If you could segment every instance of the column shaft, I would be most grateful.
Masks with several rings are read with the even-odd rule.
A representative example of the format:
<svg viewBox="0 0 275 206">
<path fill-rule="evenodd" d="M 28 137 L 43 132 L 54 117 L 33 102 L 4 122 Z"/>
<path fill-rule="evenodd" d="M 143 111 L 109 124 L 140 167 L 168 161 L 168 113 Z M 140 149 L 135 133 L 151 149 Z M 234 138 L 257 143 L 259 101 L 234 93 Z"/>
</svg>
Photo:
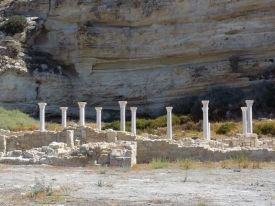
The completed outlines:
<svg viewBox="0 0 275 206">
<path fill-rule="evenodd" d="M 39 128 L 40 132 L 46 131 L 45 130 L 45 106 L 48 104 L 44 103 L 38 103 L 40 110 L 40 126 Z"/>
<path fill-rule="evenodd" d="M 254 100 L 247 100 L 245 101 L 247 105 L 247 133 L 253 133 L 252 118 L 252 107 Z"/>
<path fill-rule="evenodd" d="M 85 108 L 86 102 L 78 102 L 80 111 L 80 126 L 85 126 Z"/>
<path fill-rule="evenodd" d="M 131 111 L 131 132 L 136 135 L 136 113 L 137 107 L 130 107 Z"/>
<path fill-rule="evenodd" d="M 101 113 L 102 107 L 95 107 L 96 111 L 96 118 L 97 128 L 100 132 L 101 130 Z"/>
<path fill-rule="evenodd" d="M 205 101 L 202 101 L 203 106 L 202 111 L 203 109 L 203 135 L 204 139 L 205 139 L 209 140 L 210 138 L 209 134 L 208 115 L 208 109 L 209 109 L 208 107 L 209 101 L 203 100 Z"/>
<path fill-rule="evenodd" d="M 167 111 L 167 137 L 168 139 L 172 139 L 172 111 L 173 107 L 166 107 Z"/>
<path fill-rule="evenodd" d="M 247 135 L 247 107 L 241 107 L 242 113 L 242 120 L 243 134 L 246 135 Z"/>
<path fill-rule="evenodd" d="M 60 107 L 60 108 L 62 112 L 62 129 L 65 129 L 67 126 L 67 111 L 68 107 Z"/>
<path fill-rule="evenodd" d="M 119 101 L 120 107 L 120 131 L 123 131 L 124 133 L 125 129 L 125 110 L 127 102 L 128 101 Z"/>
</svg>

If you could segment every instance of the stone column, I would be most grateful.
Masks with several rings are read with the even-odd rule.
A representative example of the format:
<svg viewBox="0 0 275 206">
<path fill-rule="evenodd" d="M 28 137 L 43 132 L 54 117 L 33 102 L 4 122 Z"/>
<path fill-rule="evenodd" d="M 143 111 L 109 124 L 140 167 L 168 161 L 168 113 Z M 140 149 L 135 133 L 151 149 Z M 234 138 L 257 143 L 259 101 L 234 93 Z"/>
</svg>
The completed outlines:
<svg viewBox="0 0 275 206">
<path fill-rule="evenodd" d="M 128 101 L 119 101 L 120 109 L 120 131 L 126 132 L 125 131 L 125 109 L 127 102 Z"/>
<path fill-rule="evenodd" d="M 246 135 L 247 135 L 247 107 L 241 107 L 242 113 L 242 120 L 243 134 Z"/>
<path fill-rule="evenodd" d="M 100 132 L 101 130 L 101 113 L 102 107 L 95 107 L 96 111 L 96 120 L 97 128 Z"/>
<path fill-rule="evenodd" d="M 254 100 L 247 100 L 245 101 L 247 105 L 247 133 L 253 133 L 252 122 L 252 107 Z"/>
<path fill-rule="evenodd" d="M 203 135 L 204 139 L 210 140 L 208 139 L 210 139 L 209 135 L 209 131 L 207 130 L 209 130 L 208 119 L 208 108 L 209 110 L 208 106 L 209 102 L 208 100 L 204 100 L 202 101 L 203 107 L 202 109 L 203 113 Z"/>
<path fill-rule="evenodd" d="M 136 135 L 136 113 L 137 107 L 130 107 L 131 111 L 131 132 Z"/>
<path fill-rule="evenodd" d="M 78 102 L 79 107 L 80 111 L 80 126 L 85 126 L 85 108 L 86 102 Z"/>
<path fill-rule="evenodd" d="M 62 129 L 64 130 L 67 126 L 67 111 L 68 107 L 60 107 L 60 108 L 62 111 Z"/>
<path fill-rule="evenodd" d="M 45 130 L 45 106 L 48 104 L 44 103 L 38 103 L 40 110 L 40 126 L 39 128 L 40 132 L 46 131 Z"/>
<path fill-rule="evenodd" d="M 212 124 L 208 123 L 208 135 L 209 141 L 211 138 L 211 125 Z"/>
<path fill-rule="evenodd" d="M 172 111 L 173 107 L 166 107 L 167 113 L 167 137 L 168 139 L 172 139 Z"/>
</svg>

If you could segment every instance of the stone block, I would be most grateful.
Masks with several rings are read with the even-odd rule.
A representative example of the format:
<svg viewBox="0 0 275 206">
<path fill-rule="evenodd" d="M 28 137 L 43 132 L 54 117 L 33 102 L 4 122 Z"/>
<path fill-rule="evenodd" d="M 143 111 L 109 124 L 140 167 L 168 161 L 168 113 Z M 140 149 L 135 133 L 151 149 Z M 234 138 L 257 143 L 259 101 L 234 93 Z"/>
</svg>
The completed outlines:
<svg viewBox="0 0 275 206">
<path fill-rule="evenodd" d="M 110 164 L 110 156 L 107 154 L 101 154 L 98 158 L 97 163 L 103 165 Z"/>
<path fill-rule="evenodd" d="M 18 157 L 22 156 L 22 151 L 20 150 L 15 150 L 13 151 L 12 152 L 11 157 Z"/>
<path fill-rule="evenodd" d="M 80 146 L 80 140 L 75 140 L 74 143 L 75 146 Z"/>
<path fill-rule="evenodd" d="M 66 143 L 68 147 L 74 147 L 74 131 L 72 130 L 67 130 L 66 133 L 67 133 L 66 136 Z"/>
<path fill-rule="evenodd" d="M 33 158 L 36 156 L 34 154 L 29 151 L 25 151 L 23 154 L 23 157 L 26 158 Z"/>
<path fill-rule="evenodd" d="M 107 142 L 116 142 L 117 140 L 116 132 L 107 132 L 106 135 L 107 138 L 106 139 Z"/>
<path fill-rule="evenodd" d="M 49 147 L 53 148 L 51 149 L 55 149 L 64 148 L 65 147 L 65 143 L 61 142 L 51 142 L 53 143 L 49 144 Z"/>
<path fill-rule="evenodd" d="M 126 132 L 118 131 L 117 134 L 117 140 L 124 140 L 126 135 Z"/>
</svg>

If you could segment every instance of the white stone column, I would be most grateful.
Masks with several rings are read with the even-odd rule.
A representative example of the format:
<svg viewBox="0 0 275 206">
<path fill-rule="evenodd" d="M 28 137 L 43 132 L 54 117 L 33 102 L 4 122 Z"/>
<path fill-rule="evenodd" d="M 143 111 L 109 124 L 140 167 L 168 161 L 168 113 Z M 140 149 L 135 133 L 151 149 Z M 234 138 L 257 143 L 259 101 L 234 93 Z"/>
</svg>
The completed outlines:
<svg viewBox="0 0 275 206">
<path fill-rule="evenodd" d="M 242 120 L 243 134 L 246 135 L 247 135 L 247 107 L 241 107 L 242 113 Z"/>
<path fill-rule="evenodd" d="M 172 139 L 172 111 L 173 107 L 166 107 L 167 113 L 167 137 L 168 139 Z"/>
<path fill-rule="evenodd" d="M 136 135 L 136 113 L 137 107 L 130 107 L 131 111 L 131 132 Z"/>
<path fill-rule="evenodd" d="M 245 101 L 247 105 L 247 133 L 253 133 L 252 122 L 252 107 L 254 100 L 247 100 Z"/>
<path fill-rule="evenodd" d="M 126 132 L 125 131 L 125 109 L 127 102 L 128 101 L 119 101 L 120 109 L 120 131 Z"/>
<path fill-rule="evenodd" d="M 48 104 L 44 103 L 38 103 L 40 110 L 40 126 L 39 128 L 40 132 L 46 131 L 45 130 L 45 106 Z"/>
<path fill-rule="evenodd" d="M 202 101 L 203 107 L 202 109 L 203 113 L 203 135 L 204 139 L 210 140 L 208 139 L 210 139 L 209 135 L 209 131 L 207 130 L 209 130 L 208 119 L 208 108 L 209 110 L 208 106 L 209 102 L 208 100 L 204 100 Z"/>
<path fill-rule="evenodd" d="M 60 108 L 62 112 L 62 129 L 65 129 L 67 126 L 67 111 L 68 107 L 60 107 Z"/>
<path fill-rule="evenodd" d="M 85 126 L 85 108 L 86 102 L 78 102 L 79 107 L 80 111 L 80 126 Z"/>
<path fill-rule="evenodd" d="M 211 140 L 211 125 L 212 124 L 208 123 L 208 137 L 209 139 L 207 140 Z"/>
<path fill-rule="evenodd" d="M 97 128 L 100 132 L 101 130 L 101 113 L 102 107 L 95 107 L 96 111 L 96 120 Z"/>
</svg>

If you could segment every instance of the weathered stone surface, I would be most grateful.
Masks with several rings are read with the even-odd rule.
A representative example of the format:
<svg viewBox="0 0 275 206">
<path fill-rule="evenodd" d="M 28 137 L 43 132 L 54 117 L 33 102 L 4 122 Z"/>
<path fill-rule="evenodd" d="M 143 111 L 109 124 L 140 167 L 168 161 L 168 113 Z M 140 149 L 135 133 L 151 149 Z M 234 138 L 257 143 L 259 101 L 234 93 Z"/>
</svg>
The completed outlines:
<svg viewBox="0 0 275 206">
<path fill-rule="evenodd" d="M 33 106 L 37 100 L 45 100 L 49 103 L 48 114 L 60 114 L 59 104 L 64 104 L 71 107 L 69 114 L 74 115 L 78 114 L 77 100 L 85 100 L 91 105 L 109 106 L 103 114 L 103 118 L 111 117 L 108 111 L 119 110 L 117 104 L 118 100 L 126 99 L 134 105 L 139 106 L 139 112 L 153 115 L 158 113 L 167 103 L 179 97 L 184 96 L 203 93 L 213 86 L 223 85 L 248 89 L 253 85 L 263 81 L 269 81 L 274 79 L 274 75 L 262 78 L 262 74 L 270 66 L 274 66 L 275 37 L 274 20 L 274 0 L 255 1 L 257 0 L 230 1 L 216 0 L 188 0 L 180 1 L 168 0 L 146 1 L 141 0 L 112 2 L 106 0 L 92 1 L 77 1 L 73 0 L 59 1 L 15 1 L 3 12 L 10 16 L 16 14 L 31 16 L 28 31 L 25 35 L 15 35 L 15 39 L 32 46 L 36 50 L 50 53 L 59 62 L 63 62 L 64 68 L 52 70 L 41 63 L 31 76 L 24 65 L 18 66 L 6 62 L 0 73 L 0 86 L 3 91 L 0 98 L 0 104 L 20 108 L 31 113 L 35 113 Z M 232 70 L 228 58 L 233 55 L 240 55 L 244 61 L 239 62 L 237 72 Z M 91 109 L 85 114 L 90 117 L 95 115 L 95 111 Z M 25 55 L 24 59 L 33 58 Z"/>
</svg>

